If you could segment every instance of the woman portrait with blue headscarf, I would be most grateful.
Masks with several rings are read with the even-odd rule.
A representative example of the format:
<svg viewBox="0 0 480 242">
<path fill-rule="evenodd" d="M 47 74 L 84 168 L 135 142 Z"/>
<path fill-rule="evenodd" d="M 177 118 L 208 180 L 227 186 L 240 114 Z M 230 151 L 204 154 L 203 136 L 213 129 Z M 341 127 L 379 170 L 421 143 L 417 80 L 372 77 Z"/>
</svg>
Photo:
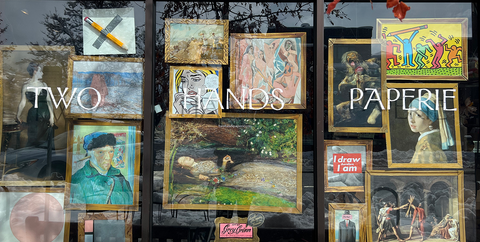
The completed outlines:
<svg viewBox="0 0 480 242">
<path fill-rule="evenodd" d="M 420 134 L 415 148 L 415 152 L 410 163 L 424 164 L 441 163 L 446 163 L 448 160 L 444 151 L 455 144 L 441 104 L 436 109 L 436 98 L 435 94 L 429 93 L 425 93 L 424 95 L 413 100 L 409 105 L 408 118 L 408 123 L 412 132 Z"/>
</svg>

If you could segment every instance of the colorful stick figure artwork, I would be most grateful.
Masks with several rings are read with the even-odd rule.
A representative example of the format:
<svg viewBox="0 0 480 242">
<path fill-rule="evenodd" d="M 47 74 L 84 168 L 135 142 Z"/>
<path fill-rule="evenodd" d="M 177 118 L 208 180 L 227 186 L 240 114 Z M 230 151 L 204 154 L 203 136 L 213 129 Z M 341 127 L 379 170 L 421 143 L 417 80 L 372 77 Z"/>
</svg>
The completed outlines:
<svg viewBox="0 0 480 242">
<path fill-rule="evenodd" d="M 467 65 L 467 33 L 468 18 L 443 18 L 441 19 L 411 19 L 400 22 L 395 19 L 377 19 L 377 38 L 385 40 L 386 44 L 386 69 L 387 79 L 391 80 L 398 79 L 409 79 L 413 78 L 417 79 L 438 80 L 468 80 Z"/>
</svg>

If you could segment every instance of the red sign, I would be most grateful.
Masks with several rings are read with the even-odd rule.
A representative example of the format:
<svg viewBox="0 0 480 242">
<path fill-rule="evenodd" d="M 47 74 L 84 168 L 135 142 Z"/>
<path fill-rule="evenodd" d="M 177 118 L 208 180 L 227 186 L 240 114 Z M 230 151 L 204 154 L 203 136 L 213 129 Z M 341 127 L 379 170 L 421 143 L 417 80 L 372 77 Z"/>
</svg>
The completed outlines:
<svg viewBox="0 0 480 242">
<path fill-rule="evenodd" d="M 353 153 L 349 154 L 333 154 L 333 162 L 334 170 L 333 168 L 334 173 L 362 173 L 362 167 L 361 154 L 359 153 Z"/>
<path fill-rule="evenodd" d="M 219 227 L 220 231 L 219 236 L 221 238 L 253 238 L 253 228 L 245 224 L 237 223 L 220 223 Z"/>
</svg>

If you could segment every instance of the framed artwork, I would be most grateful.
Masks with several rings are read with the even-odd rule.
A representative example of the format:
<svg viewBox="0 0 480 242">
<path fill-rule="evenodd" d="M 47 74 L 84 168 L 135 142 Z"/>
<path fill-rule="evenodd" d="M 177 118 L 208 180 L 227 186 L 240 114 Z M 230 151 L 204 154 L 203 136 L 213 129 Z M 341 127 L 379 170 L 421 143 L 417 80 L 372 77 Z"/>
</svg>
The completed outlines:
<svg viewBox="0 0 480 242">
<path fill-rule="evenodd" d="M 7 151 L 2 161 L 2 169 L 0 169 L 1 185 L 21 185 L 27 181 L 32 182 L 27 186 L 38 185 L 50 185 L 65 181 L 65 165 L 52 166 L 51 174 L 46 173 L 47 161 L 47 148 L 51 147 L 54 151 L 64 149 L 66 142 L 60 135 L 66 132 L 65 123 L 64 106 L 60 105 L 57 109 L 52 104 L 52 95 L 57 101 L 59 97 L 56 87 L 65 89 L 67 85 L 68 57 L 74 53 L 74 46 L 39 46 L 17 45 L 1 45 L 0 50 L 0 77 L 2 81 L 0 93 L 0 116 L 2 123 L 2 149 Z M 39 87 L 37 99 L 35 98 L 35 87 Z M 39 89 L 49 87 L 53 89 L 51 94 L 47 89 Z M 37 100 L 37 108 L 34 108 L 35 100 Z M 38 117 L 49 117 L 43 120 Z M 40 162 L 31 162 L 36 159 Z M 2 103 L 1 100 L 9 100 Z"/>
<path fill-rule="evenodd" d="M 297 114 L 293 115 L 271 114 L 225 114 L 221 119 L 167 119 L 166 123 L 163 209 L 206 209 L 302 213 L 302 116 Z"/>
<path fill-rule="evenodd" d="M 458 84 L 454 83 L 449 84 L 443 83 L 387 83 L 389 89 L 391 102 L 389 104 L 390 109 L 388 112 L 388 133 L 386 133 L 388 165 L 389 168 L 463 168 L 461 144 L 458 91 Z"/>
<path fill-rule="evenodd" d="M 234 217 L 230 218 L 220 217 L 215 218 L 215 224 L 216 228 L 215 233 L 215 242 L 259 242 L 260 240 L 257 234 L 258 229 L 247 224 L 249 218 L 244 218 Z"/>
<path fill-rule="evenodd" d="M 243 108 L 245 102 L 255 108 L 276 109 L 302 109 L 306 108 L 306 33 L 302 32 L 291 33 L 244 34 L 234 33 L 231 34 L 231 45 L 232 43 L 230 70 L 230 88 L 234 97 L 230 97 L 230 107 L 237 109 Z"/>
<path fill-rule="evenodd" d="M 132 223 L 133 215 L 129 212 L 97 212 L 93 213 L 78 213 L 78 241 L 81 242 L 106 241 L 116 241 L 131 242 L 133 241 L 132 234 Z"/>
<path fill-rule="evenodd" d="M 386 114 L 384 109 L 386 97 L 386 83 L 384 59 L 385 47 L 382 40 L 374 39 L 329 39 L 328 53 L 328 132 L 380 133 L 385 133 L 387 129 Z"/>
<path fill-rule="evenodd" d="M 65 207 L 69 210 L 101 210 L 138 211 L 141 133 L 141 121 L 126 121 L 104 122 L 89 120 L 74 120 L 69 125 L 67 159 L 67 168 L 65 198 Z"/>
<path fill-rule="evenodd" d="M 329 235 L 329 242 L 336 242 L 347 241 L 356 242 L 367 241 L 365 231 L 366 223 L 365 225 L 366 209 L 366 205 L 357 203 L 330 203 L 329 206 L 328 220 L 329 228 L 328 227 Z"/>
<path fill-rule="evenodd" d="M 386 39 L 386 74 L 388 80 L 403 79 L 411 80 L 412 78 L 416 80 L 451 80 L 464 81 L 468 80 L 468 61 L 467 57 L 468 51 L 468 18 L 420 18 L 418 19 L 406 19 L 400 22 L 396 19 L 377 19 L 377 38 Z"/>
<path fill-rule="evenodd" d="M 96 56 L 71 56 L 69 59 L 69 68 L 68 85 L 69 91 L 67 100 L 71 103 L 66 113 L 68 118 L 101 118 L 124 119 L 142 119 L 143 115 L 143 58 L 119 58 Z"/>
<path fill-rule="evenodd" d="M 382 237 L 382 242 L 394 241 L 410 239 L 415 242 L 424 239 L 435 241 L 466 241 L 465 232 L 464 197 L 464 171 L 390 171 L 376 170 L 367 172 L 366 179 L 366 195 L 368 214 L 367 231 L 368 241 L 377 241 L 378 237 Z"/>
<path fill-rule="evenodd" d="M 64 188 L 20 187 L 4 187 L 0 187 L 0 208 L 2 212 L 0 216 L 1 221 L 3 221 L 0 225 L 0 234 L 5 241 L 48 241 L 55 242 L 68 241 L 69 227 L 69 222 L 66 223 L 66 219 L 63 200 L 64 194 Z"/>
<path fill-rule="evenodd" d="M 170 66 L 170 91 L 169 106 L 170 110 L 169 117 L 172 118 L 221 118 L 222 116 L 222 69 L 218 67 L 175 66 Z"/>
<path fill-rule="evenodd" d="M 324 140 L 324 166 L 325 178 L 324 182 L 325 188 L 325 192 L 364 192 L 364 175 L 366 170 L 372 170 L 372 150 L 373 140 Z"/>
<path fill-rule="evenodd" d="M 165 63 L 197 64 L 211 64 L 224 65 L 228 64 L 228 48 L 229 20 L 224 20 L 186 19 L 166 19 L 165 20 Z"/>
</svg>

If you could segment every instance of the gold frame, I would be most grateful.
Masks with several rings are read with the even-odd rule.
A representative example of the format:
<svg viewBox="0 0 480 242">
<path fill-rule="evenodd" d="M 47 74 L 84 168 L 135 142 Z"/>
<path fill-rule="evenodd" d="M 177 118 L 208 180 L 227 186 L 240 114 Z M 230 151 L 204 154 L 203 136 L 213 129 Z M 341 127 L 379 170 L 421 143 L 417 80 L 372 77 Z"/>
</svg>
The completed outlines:
<svg viewBox="0 0 480 242">
<path fill-rule="evenodd" d="M 299 68 L 300 73 L 302 79 L 300 84 L 301 86 L 301 97 L 300 103 L 286 104 L 284 105 L 283 109 L 305 109 L 307 105 L 306 104 L 306 80 L 307 76 L 306 63 L 307 58 L 306 57 L 306 32 L 293 32 L 289 33 L 269 33 L 265 34 L 261 33 L 253 34 L 249 34 L 231 33 L 231 43 L 232 49 L 230 55 L 230 87 L 234 95 L 238 86 L 237 84 L 236 73 L 237 64 L 238 46 L 241 39 L 279 39 L 296 38 L 300 38 L 301 42 L 301 50 L 299 51 L 301 55 L 302 62 Z M 242 109 L 233 101 L 230 106 L 234 109 Z M 262 104 L 255 104 L 251 103 L 253 108 L 257 108 L 262 107 Z M 265 109 L 272 109 L 271 105 L 266 105 Z M 275 108 L 280 108 L 281 104 L 275 104 Z M 235 97 L 240 100 L 241 100 L 241 97 Z"/>
<path fill-rule="evenodd" d="M 364 192 L 366 187 L 362 186 L 351 186 L 339 187 L 329 186 L 328 181 L 328 155 L 327 150 L 329 146 L 365 146 L 365 154 L 366 158 L 365 165 L 366 169 L 363 173 L 369 170 L 372 170 L 372 158 L 373 140 L 324 140 L 324 192 Z"/>
<path fill-rule="evenodd" d="M 86 213 L 78 213 L 78 242 L 85 242 L 85 220 L 125 220 L 125 242 L 133 242 L 132 231 L 132 227 L 133 214 L 129 212 L 90 212 Z"/>
<path fill-rule="evenodd" d="M 331 132 L 370 133 L 385 133 L 387 130 L 387 126 L 386 111 L 383 109 L 381 113 L 382 117 L 382 123 L 381 127 L 335 127 L 334 118 L 334 90 L 338 88 L 334 86 L 334 45 L 338 44 L 345 45 L 377 45 L 377 44 L 381 46 L 381 63 L 385 63 L 385 45 L 384 41 L 377 39 L 329 39 L 328 46 L 328 131 Z M 378 94 L 382 96 L 381 97 L 384 108 L 386 103 L 387 98 L 386 89 L 386 66 L 382 64 L 381 69 L 381 79 L 380 83 L 381 87 L 381 93 Z"/>
<path fill-rule="evenodd" d="M 371 185 L 371 177 L 374 176 L 408 177 L 415 176 L 433 177 L 435 176 L 440 177 L 453 176 L 457 177 L 458 205 L 458 219 L 460 226 L 460 242 L 466 242 L 465 231 L 465 225 L 464 202 L 464 171 L 441 171 L 443 170 L 435 171 L 395 171 L 377 170 L 372 171 L 368 171 L 366 174 L 366 193 L 368 222 L 367 223 L 367 235 L 368 239 L 373 240 L 372 222 L 371 224 L 372 218 Z"/>
<path fill-rule="evenodd" d="M 297 126 L 297 150 L 296 154 L 297 159 L 296 174 L 296 208 L 282 207 L 254 206 L 246 205 L 233 205 L 211 204 L 173 204 L 169 203 L 169 181 L 170 177 L 168 173 L 170 169 L 170 156 L 171 152 L 170 148 L 171 144 L 171 119 L 167 117 L 166 121 L 165 150 L 165 165 L 164 170 L 165 174 L 163 183 L 164 187 L 163 198 L 163 209 L 187 209 L 206 210 L 210 209 L 223 210 L 254 211 L 291 213 L 302 214 L 302 135 L 302 114 L 258 114 L 236 113 L 223 113 L 223 118 L 243 118 L 288 119 L 296 120 Z"/>
<path fill-rule="evenodd" d="M 169 113 L 169 118 L 222 118 L 222 109 L 220 103 L 218 105 L 218 114 L 173 114 L 172 112 L 174 109 L 173 105 L 175 82 L 173 72 L 175 70 L 213 70 L 219 72 L 218 77 L 219 77 L 218 90 L 218 97 L 222 103 L 222 94 L 223 84 L 222 86 L 223 73 L 222 68 L 218 67 L 210 67 L 188 66 L 170 66 L 170 70 L 169 77 L 170 81 L 169 100 L 169 109 L 171 110 Z"/>
<path fill-rule="evenodd" d="M 436 24 L 441 24 L 445 25 L 452 24 L 461 24 L 461 31 L 463 36 L 460 36 L 462 43 L 462 55 L 462 74 L 459 76 L 444 76 L 422 75 L 386 75 L 388 80 L 411 80 L 412 78 L 416 80 L 445 80 L 468 81 L 468 18 L 415 18 L 409 19 L 407 18 L 400 22 L 396 19 L 377 19 L 377 23 L 376 28 L 377 31 L 376 36 L 378 39 L 382 39 L 382 30 L 385 25 L 415 24 L 424 25 L 429 23 Z"/>
<path fill-rule="evenodd" d="M 455 97 L 453 101 L 455 110 L 457 109 L 454 114 L 454 123 L 449 123 L 449 127 L 454 127 L 455 133 L 455 137 L 452 137 L 455 139 L 456 157 L 456 163 L 447 163 L 425 164 L 397 163 L 393 163 L 392 150 L 392 139 L 390 129 L 390 110 L 387 111 L 387 118 L 388 128 L 389 132 L 386 133 L 386 137 L 388 168 L 455 168 L 463 168 L 462 155 L 461 141 L 460 132 L 460 127 L 458 92 L 459 92 L 457 83 L 388 83 L 386 88 L 402 88 L 417 89 L 429 88 L 446 89 L 455 89 L 454 97 Z"/>
<path fill-rule="evenodd" d="M 0 95 L 0 119 L 3 122 L 4 104 L 3 100 L 5 88 L 3 83 L 5 82 L 4 77 L 3 68 L 4 70 L 4 51 L 25 51 L 48 52 L 70 52 L 69 56 L 76 54 L 74 46 L 47 46 L 25 45 L 0 45 L 0 93 L 3 95 Z M 1 174 L 2 180 L 0 180 L 0 186 L 62 186 L 66 183 L 63 181 L 20 181 L 4 181 L 3 176 L 5 172 L 6 153 L 5 151 L 3 155 L 0 159 L 2 168 L 1 169 Z M 66 113 L 60 109 L 54 109 L 53 112 L 56 117 L 61 116 Z M 0 128 L 0 144 L 3 148 L 4 143 L 3 140 L 3 124 Z M 67 68 L 64 69 L 68 72 Z M 65 75 L 69 75 L 66 72 Z"/>
<path fill-rule="evenodd" d="M 66 175 L 65 200 L 65 210 L 104 210 L 127 211 L 137 211 L 139 206 L 139 181 L 140 173 L 141 131 L 142 133 L 141 125 L 141 121 L 133 121 L 117 120 L 114 122 L 104 122 L 92 120 L 74 120 L 69 122 L 68 129 L 68 141 Z M 136 139 L 135 147 L 134 176 L 134 184 L 132 186 L 133 201 L 132 205 L 101 204 L 76 204 L 70 203 L 70 193 L 72 173 L 74 129 L 74 125 L 93 126 L 135 126 L 136 128 L 135 141 Z"/>
<path fill-rule="evenodd" d="M 359 210 L 359 222 L 358 226 L 359 230 L 359 241 L 367 241 L 366 233 L 365 228 L 366 230 L 366 224 L 365 220 L 360 219 L 366 217 L 366 204 L 364 203 L 329 203 L 328 222 L 328 232 L 329 242 L 336 242 L 335 229 L 335 210 Z"/>
<path fill-rule="evenodd" d="M 224 65 L 228 64 L 228 48 L 229 20 L 223 20 L 209 19 L 211 20 L 203 19 L 174 19 L 166 18 L 165 21 L 165 62 L 168 63 L 191 64 L 209 64 Z M 202 59 L 198 60 L 186 59 L 181 59 L 175 58 L 171 56 L 173 49 L 170 45 L 171 28 L 171 24 L 193 24 L 214 25 L 218 25 L 223 26 L 223 54 L 222 59 Z"/>
<path fill-rule="evenodd" d="M 66 97 L 67 100 L 70 100 L 71 96 L 71 92 L 73 83 L 73 72 L 75 61 L 80 61 L 113 62 L 124 62 L 143 63 L 144 59 L 142 58 L 119 58 L 115 57 L 93 56 L 70 56 L 68 66 L 68 91 Z M 132 114 L 110 113 L 80 113 L 71 113 L 71 103 L 65 111 L 66 117 L 71 118 L 96 118 L 119 119 L 143 119 L 143 97 L 142 99 L 141 110 L 142 114 Z M 144 88 L 144 80 L 142 79 L 142 88 L 141 92 L 143 96 Z"/>
<path fill-rule="evenodd" d="M 4 191 L 0 191 L 1 192 L 20 192 L 41 193 L 56 193 L 63 194 L 65 190 L 64 188 L 54 187 L 39 187 L 35 185 L 30 186 L 32 187 L 28 187 L 12 186 L 14 187 L 7 186 L 3 186 L 2 184 L 2 187 L 7 188 L 13 188 L 13 190 Z M 68 241 L 69 237 L 70 229 L 70 215 L 69 213 L 65 211 L 65 204 L 63 204 L 64 212 L 64 224 L 63 231 L 64 229 L 63 241 Z"/>
<path fill-rule="evenodd" d="M 221 217 L 217 217 L 214 222 L 215 224 L 215 238 L 214 242 L 257 242 L 261 241 L 257 234 L 259 228 L 255 227 L 251 227 L 252 229 L 252 233 L 253 237 L 251 238 L 220 238 L 220 224 L 223 223 L 228 223 L 243 224 L 247 225 L 248 219 L 249 218 L 243 218 L 235 217 L 229 218 Z"/>
</svg>

